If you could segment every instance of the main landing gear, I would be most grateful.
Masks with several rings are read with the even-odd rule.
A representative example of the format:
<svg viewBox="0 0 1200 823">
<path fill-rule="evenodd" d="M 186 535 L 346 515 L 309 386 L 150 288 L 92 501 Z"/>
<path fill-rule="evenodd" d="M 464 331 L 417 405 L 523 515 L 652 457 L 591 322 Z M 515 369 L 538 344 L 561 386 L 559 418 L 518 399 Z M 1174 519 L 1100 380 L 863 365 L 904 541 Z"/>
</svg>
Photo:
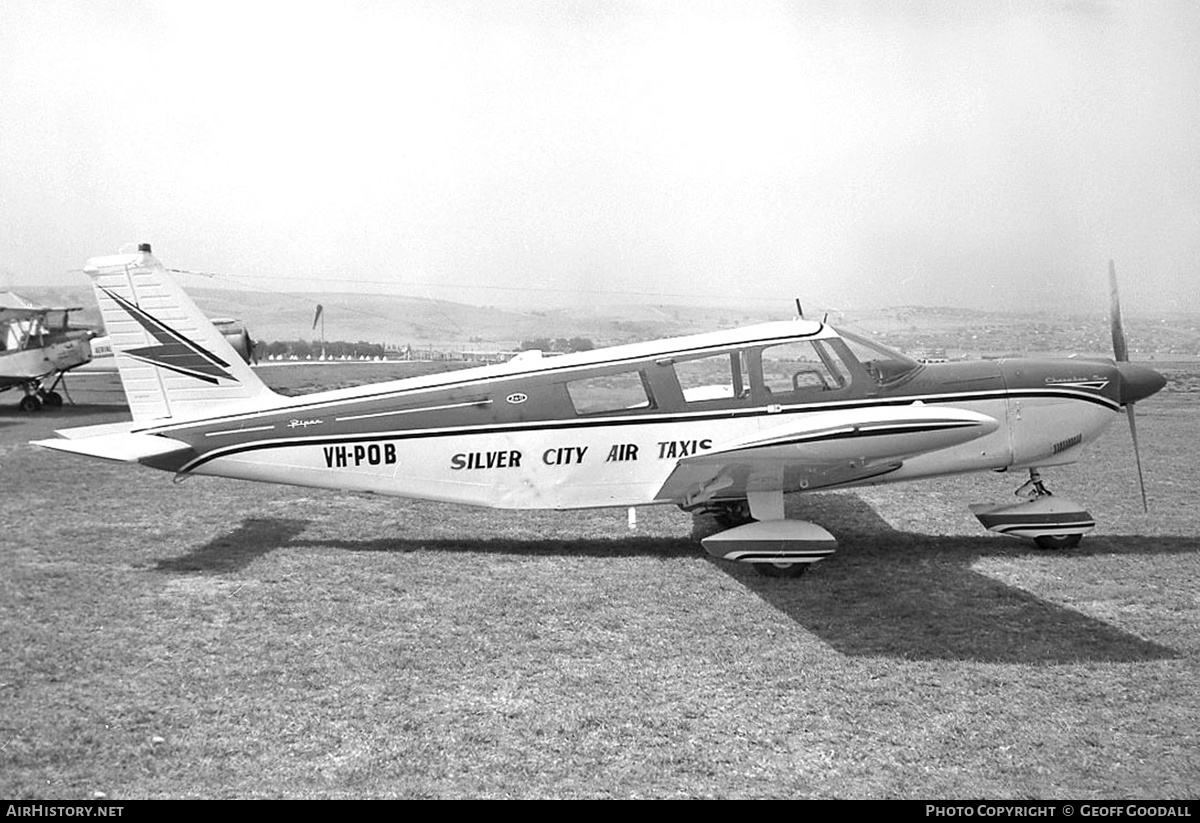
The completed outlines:
<svg viewBox="0 0 1200 823">
<path fill-rule="evenodd" d="M 719 526 L 725 529 L 731 529 L 754 521 L 750 511 L 749 503 L 745 500 L 716 503 L 696 513 L 711 515 Z"/>
<path fill-rule="evenodd" d="M 21 387 L 25 394 L 18 403 L 19 410 L 26 412 L 34 412 L 43 409 L 58 409 L 62 407 L 64 402 L 63 395 L 55 390 L 64 379 L 66 372 L 62 371 L 57 373 L 55 380 L 47 387 L 45 378 L 35 379 L 25 383 Z"/>
<path fill-rule="evenodd" d="M 1032 468 L 1028 480 L 1015 493 L 1028 499 L 1023 502 L 1005 506 L 971 505 L 971 510 L 987 529 L 1010 536 L 1031 538 L 1039 548 L 1054 550 L 1068 549 L 1078 546 L 1084 533 L 1095 527 L 1095 521 L 1082 506 L 1066 498 L 1054 496 L 1045 486 L 1037 469 Z"/>
<path fill-rule="evenodd" d="M 776 578 L 795 578 L 804 575 L 810 566 L 836 552 L 836 542 L 831 534 L 817 524 L 784 518 L 782 492 L 773 493 L 767 492 L 762 499 L 723 501 L 707 504 L 692 513 L 711 515 L 724 530 L 701 540 L 706 551 L 712 556 L 751 564 L 760 575 Z"/>
<path fill-rule="evenodd" d="M 789 563 L 759 562 L 753 564 L 755 571 L 764 577 L 779 578 L 798 578 L 807 573 L 811 563 Z"/>
<path fill-rule="evenodd" d="M 28 412 L 35 412 L 43 408 L 56 409 L 63 407 L 63 397 L 57 391 L 36 389 L 26 393 L 19 402 L 18 406 L 21 411 Z"/>
</svg>

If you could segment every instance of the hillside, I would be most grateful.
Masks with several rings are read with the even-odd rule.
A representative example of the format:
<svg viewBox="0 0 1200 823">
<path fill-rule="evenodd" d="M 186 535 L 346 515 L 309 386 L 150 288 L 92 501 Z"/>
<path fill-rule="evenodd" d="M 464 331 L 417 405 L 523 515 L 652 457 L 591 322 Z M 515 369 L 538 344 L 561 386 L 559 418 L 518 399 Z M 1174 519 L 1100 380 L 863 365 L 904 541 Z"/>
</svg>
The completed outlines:
<svg viewBox="0 0 1200 823">
<path fill-rule="evenodd" d="M 324 306 L 325 339 L 440 349 L 446 351 L 498 351 L 515 349 L 521 341 L 542 337 L 587 337 L 599 345 L 611 345 L 792 317 L 791 305 L 716 308 L 659 304 L 604 305 L 591 308 L 517 311 L 405 296 L 342 293 L 297 295 L 188 287 L 199 306 L 211 316 L 242 318 L 257 341 L 318 339 L 311 322 L 318 302 Z M 1019 314 L 962 309 L 905 306 L 881 311 L 834 313 L 829 321 L 915 355 L 969 357 L 1040 353 L 1108 356 L 1112 351 L 1107 318 L 1102 316 L 1041 313 Z M 1126 311 L 1125 320 L 1133 359 L 1188 359 L 1200 357 L 1200 313 L 1148 318 Z M 31 286 L 12 289 L 29 299 L 50 304 L 85 306 L 76 322 L 99 326 L 99 316 L 89 288 L 54 289 Z"/>
<path fill-rule="evenodd" d="M 245 322 L 256 340 L 317 339 L 321 331 L 312 329 L 316 305 L 324 305 L 325 339 L 376 342 L 400 346 L 408 344 L 452 350 L 485 349 L 503 350 L 516 348 L 520 341 L 540 337 L 588 337 L 601 346 L 786 318 L 789 307 L 784 305 L 778 314 L 697 307 L 636 305 L 577 310 L 517 311 L 405 296 L 341 293 L 317 294 L 288 294 L 195 288 L 187 289 L 203 311 L 214 317 L 237 317 Z M 72 322 L 100 326 L 100 318 L 89 288 L 55 289 L 27 286 L 12 289 L 31 300 L 48 304 L 85 306 Z"/>
</svg>

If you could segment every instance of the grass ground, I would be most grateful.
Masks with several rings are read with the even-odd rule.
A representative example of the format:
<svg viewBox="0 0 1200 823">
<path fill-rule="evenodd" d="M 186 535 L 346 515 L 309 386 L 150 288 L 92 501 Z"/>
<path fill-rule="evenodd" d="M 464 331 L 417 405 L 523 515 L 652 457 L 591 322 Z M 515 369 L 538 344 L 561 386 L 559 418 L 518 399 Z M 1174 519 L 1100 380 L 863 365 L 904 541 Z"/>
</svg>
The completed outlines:
<svg viewBox="0 0 1200 823">
<path fill-rule="evenodd" d="M 632 533 L 623 511 L 506 513 L 204 478 L 174 484 L 169 475 L 37 450 L 27 444 L 59 427 L 122 419 L 124 410 L 76 406 L 54 416 L 0 416 L 0 797 L 21 798 L 424 797 L 1196 798 L 1200 791 L 1200 531 L 1196 510 L 1198 396 L 1164 394 L 1139 406 L 1139 425 L 1153 514 L 1142 515 L 1127 431 L 1118 422 L 1080 465 L 1045 473 L 1052 489 L 1085 502 L 1101 524 L 1077 551 L 1050 553 L 982 531 L 965 504 L 1007 498 L 1023 478 L 980 476 L 794 498 L 791 513 L 820 522 L 840 537 L 840 551 L 799 580 L 768 580 L 743 567 L 707 559 L 692 534 L 712 527 L 673 509 L 642 510 Z"/>
</svg>

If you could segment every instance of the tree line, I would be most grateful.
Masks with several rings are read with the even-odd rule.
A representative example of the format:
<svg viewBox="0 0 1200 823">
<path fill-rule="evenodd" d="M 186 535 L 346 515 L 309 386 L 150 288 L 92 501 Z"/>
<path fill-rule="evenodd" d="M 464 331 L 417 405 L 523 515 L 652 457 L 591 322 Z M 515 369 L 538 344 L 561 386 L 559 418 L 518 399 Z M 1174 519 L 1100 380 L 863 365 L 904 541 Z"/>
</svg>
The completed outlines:
<svg viewBox="0 0 1200 823">
<path fill-rule="evenodd" d="M 321 358 L 323 348 L 326 359 L 374 359 L 378 357 L 408 357 L 431 351 L 426 347 L 417 348 L 410 345 L 394 346 L 364 341 L 353 342 L 336 340 L 321 341 L 296 339 L 297 340 L 254 341 L 254 359 L 291 359 L 304 360 Z M 520 341 L 519 350 L 538 350 L 557 353 L 567 353 L 592 350 L 596 347 L 591 339 L 583 337 L 566 338 L 536 338 Z"/>
<path fill-rule="evenodd" d="M 320 341 L 298 340 L 266 341 L 256 341 L 254 348 L 256 359 L 316 359 L 321 356 L 323 347 L 326 358 L 341 359 L 345 357 L 361 359 L 371 359 L 384 356 L 388 349 L 382 343 L 338 341 L 325 341 L 324 345 Z"/>
<path fill-rule="evenodd" d="M 521 341 L 519 348 L 523 351 L 528 350 L 537 350 L 561 353 L 567 353 L 591 350 L 595 348 L 593 341 L 583 337 L 573 337 L 571 338 L 537 338 Z"/>
</svg>

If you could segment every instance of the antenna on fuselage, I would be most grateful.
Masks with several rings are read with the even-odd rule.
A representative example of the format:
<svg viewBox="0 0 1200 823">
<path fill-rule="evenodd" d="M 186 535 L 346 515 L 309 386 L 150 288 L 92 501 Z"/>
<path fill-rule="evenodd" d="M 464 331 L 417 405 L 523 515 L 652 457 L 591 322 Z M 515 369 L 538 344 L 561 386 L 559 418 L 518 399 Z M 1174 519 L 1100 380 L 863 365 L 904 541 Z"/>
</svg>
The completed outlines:
<svg viewBox="0 0 1200 823">
<path fill-rule="evenodd" d="M 803 319 L 804 317 L 802 306 L 799 298 L 795 298 L 795 303 L 799 319 Z"/>
</svg>

